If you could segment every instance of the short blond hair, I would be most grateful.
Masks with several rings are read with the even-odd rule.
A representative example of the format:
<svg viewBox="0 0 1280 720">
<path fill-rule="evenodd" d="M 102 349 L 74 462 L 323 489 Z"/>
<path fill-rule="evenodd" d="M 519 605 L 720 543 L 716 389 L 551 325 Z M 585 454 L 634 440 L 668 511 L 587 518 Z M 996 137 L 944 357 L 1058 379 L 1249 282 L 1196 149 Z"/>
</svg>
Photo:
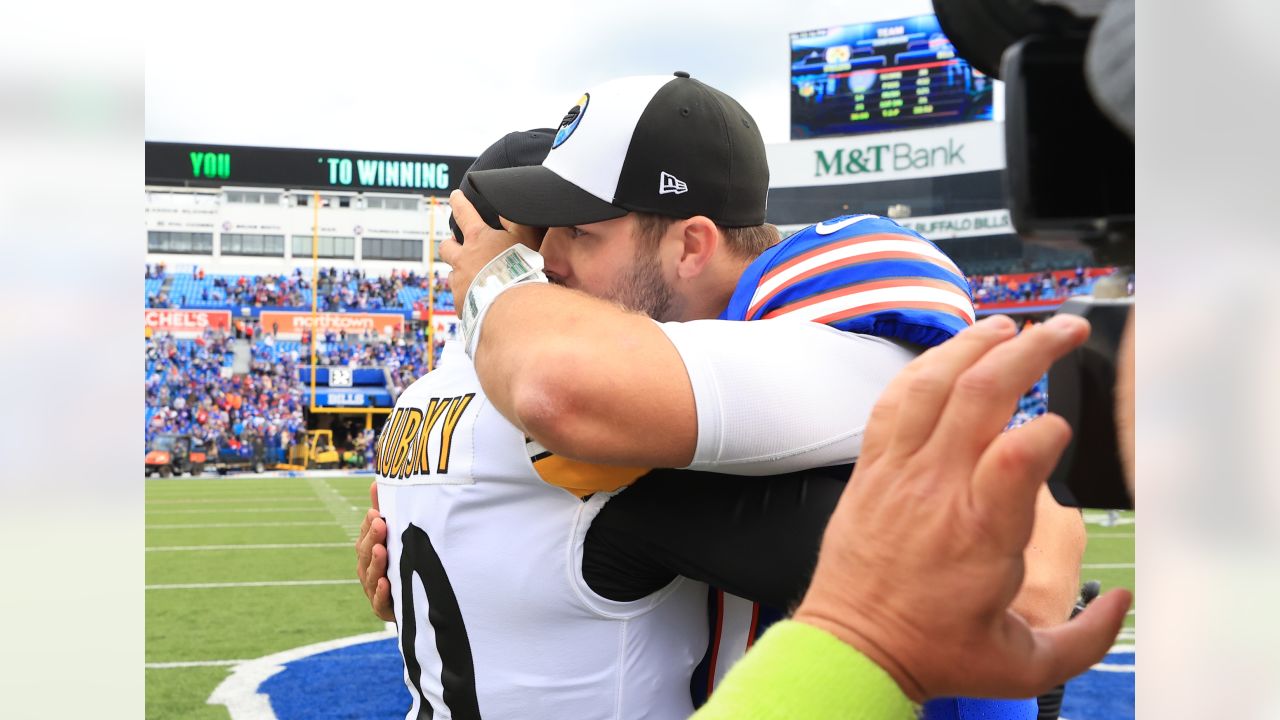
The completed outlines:
<svg viewBox="0 0 1280 720">
<path fill-rule="evenodd" d="M 742 257 L 754 258 L 780 241 L 781 237 L 777 227 L 771 224 L 766 223 L 758 225 L 741 227 L 727 227 L 716 225 L 725 239 L 725 246 L 733 253 Z M 680 219 L 651 213 L 633 212 L 636 225 L 636 235 L 643 245 L 650 247 L 656 246 L 671 225 Z"/>
</svg>

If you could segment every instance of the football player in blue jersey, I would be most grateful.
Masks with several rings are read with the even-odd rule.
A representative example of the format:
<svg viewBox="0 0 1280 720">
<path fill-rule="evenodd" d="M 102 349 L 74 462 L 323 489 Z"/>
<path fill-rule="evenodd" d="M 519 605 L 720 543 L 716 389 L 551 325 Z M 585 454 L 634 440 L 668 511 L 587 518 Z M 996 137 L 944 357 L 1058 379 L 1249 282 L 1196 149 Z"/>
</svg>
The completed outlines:
<svg viewBox="0 0 1280 720">
<path fill-rule="evenodd" d="M 782 241 L 763 218 L 767 171 L 755 122 L 730 98 L 680 73 L 674 79 L 608 84 L 587 93 L 558 129 L 550 154 L 541 166 L 476 172 L 469 177 L 479 195 L 507 220 L 506 232 L 489 228 L 460 192 L 451 201 L 466 244 L 444 243 L 441 254 L 454 266 L 454 296 L 464 299 L 463 331 L 488 398 L 548 456 L 639 468 L 672 467 L 764 476 L 855 461 L 864 424 L 881 387 L 915 354 L 952 336 L 975 320 L 966 284 L 958 268 L 930 242 L 884 218 L 856 214 L 826 221 Z M 1016 607 L 1032 625 L 1057 625 L 1071 608 L 1084 534 L 1078 515 L 1058 507 L 1045 495 L 1028 558 L 1028 575 Z M 653 514 L 664 506 L 652 498 L 667 490 L 667 509 L 682 503 L 698 489 L 648 478 L 606 505 L 596 523 L 628 513 L 622 499 Z M 522 253 L 521 243 L 539 248 L 549 283 L 491 272 Z M 771 507 L 744 514 L 739 506 L 723 525 L 749 524 L 755 536 L 781 538 L 788 529 L 773 526 Z M 366 587 L 376 607 L 389 601 L 377 579 L 385 570 L 385 556 L 365 544 Z M 718 549 L 721 565 L 770 565 L 748 545 Z M 655 573 L 644 573 L 645 562 L 632 563 L 637 583 L 657 583 L 686 567 L 677 561 Z M 714 569 L 704 578 L 734 590 L 751 583 Z M 707 151 L 734 143 L 760 147 L 759 154 Z M 645 543 L 643 525 L 624 523 L 637 545 Z M 732 508 L 732 485 L 723 484 L 718 499 Z M 811 562 L 784 577 L 805 582 Z M 378 521 L 371 517 L 365 537 L 377 539 Z M 1025 703 L 1004 717 L 1028 717 Z M 803 529 L 818 538 L 823 519 Z M 618 483 L 577 489 L 616 491 Z M 748 323 L 706 322 L 714 319 L 764 321 Z M 676 532 L 673 540 L 692 545 L 691 538 Z M 629 588 L 609 587 L 603 590 L 627 595 Z M 656 555 L 679 553 L 667 544 Z"/>
</svg>

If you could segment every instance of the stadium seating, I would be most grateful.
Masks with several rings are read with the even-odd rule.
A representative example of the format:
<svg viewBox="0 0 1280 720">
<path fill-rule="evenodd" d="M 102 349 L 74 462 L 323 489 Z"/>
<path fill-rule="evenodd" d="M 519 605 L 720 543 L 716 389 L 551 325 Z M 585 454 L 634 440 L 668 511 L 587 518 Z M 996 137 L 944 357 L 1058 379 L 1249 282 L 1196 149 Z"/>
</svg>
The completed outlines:
<svg viewBox="0 0 1280 720">
<path fill-rule="evenodd" d="M 188 272 L 168 273 L 162 277 L 155 277 L 149 272 L 145 288 L 147 307 L 170 307 L 200 309 L 233 309 L 248 306 L 290 308 L 311 308 L 311 273 L 300 269 L 289 275 L 248 275 L 208 274 Z M 416 305 L 425 304 L 428 293 L 426 277 L 415 272 L 393 272 L 389 277 L 371 277 L 349 270 L 321 269 L 319 281 L 321 292 L 318 305 L 321 311 L 413 311 Z M 435 308 L 451 312 L 454 308 L 453 297 L 443 277 L 437 277 L 435 291 Z M 160 297 L 166 278 L 172 281 L 167 293 Z"/>
<path fill-rule="evenodd" d="M 155 297 L 160 291 L 164 281 L 164 278 L 147 278 L 145 282 L 145 296 L 149 299 Z"/>
<path fill-rule="evenodd" d="M 304 380 L 310 360 L 311 345 L 256 332 L 250 348 L 250 368 L 248 374 L 236 376 L 230 372 L 234 358 L 232 335 L 210 329 L 197 339 L 175 338 L 164 332 L 157 332 L 145 342 L 145 436 L 149 444 L 155 433 L 191 434 L 212 455 L 221 447 L 247 445 L 258 439 L 265 445 L 267 465 L 285 462 L 289 450 L 305 429 L 303 410 L 308 403 L 309 386 Z M 417 327 L 393 341 L 380 337 L 364 342 L 351 335 L 346 341 L 331 332 L 316 343 L 318 366 L 342 366 L 384 369 L 389 383 L 370 392 L 397 395 L 428 370 L 424 329 Z M 437 359 L 443 343 L 437 341 L 435 349 Z"/>
<path fill-rule="evenodd" d="M 200 309 L 238 309 L 242 307 L 261 307 L 309 309 L 311 304 L 310 276 L 299 270 L 290 275 L 241 275 L 210 274 L 199 277 L 191 272 L 166 274 L 173 281 L 166 295 L 161 296 L 164 277 L 148 277 L 146 284 L 147 307 L 170 307 Z M 319 310 L 324 312 L 381 311 L 425 313 L 428 295 L 427 278 L 412 271 L 402 273 L 394 271 L 389 277 L 370 277 L 354 271 L 321 270 Z M 1073 270 L 1046 270 L 972 274 L 968 278 L 975 302 L 979 304 L 1040 304 L 1090 292 L 1095 278 L 1114 272 L 1114 268 L 1087 268 L 1079 266 Z M 455 299 L 444 278 L 437 277 L 434 290 L 435 310 L 449 312 L 455 309 Z"/>
<path fill-rule="evenodd" d="M 1078 267 L 1074 270 L 1060 270 L 1051 272 L 992 275 L 973 275 L 968 278 L 971 293 L 978 308 L 991 307 L 1002 309 L 1015 309 L 1020 305 L 1036 306 L 1038 311 L 1045 302 L 1060 301 L 1072 296 L 1090 294 L 1096 279 L 1115 273 L 1115 268 L 1090 268 Z"/>
<path fill-rule="evenodd" d="M 302 411 L 308 402 L 309 388 L 300 374 L 310 363 L 311 344 L 261 333 L 256 320 L 236 320 L 253 328 L 249 374 L 236 376 L 230 372 L 234 356 L 231 335 L 210 329 L 196 339 L 174 338 L 160 331 L 146 341 L 146 398 L 144 420 L 148 440 L 157 432 L 191 433 L 213 451 L 217 444 L 232 441 L 242 444 L 257 436 L 268 446 L 268 462 L 283 462 L 295 434 L 305 429 Z M 181 273 L 150 273 L 145 283 L 149 302 L 159 295 L 165 282 L 170 281 L 169 304 L 189 308 L 238 308 L 242 302 L 310 301 L 310 279 L 299 272 L 289 276 L 251 276 Z M 316 340 L 317 364 L 322 367 L 340 366 L 385 369 L 392 398 L 427 372 L 425 329 L 412 323 L 403 336 L 391 339 L 329 333 Z M 1020 306 L 1042 310 L 1044 305 L 1090 291 L 1096 279 L 1112 273 L 1114 268 L 1080 268 L 1053 272 L 974 276 L 968 280 L 977 305 L 1002 311 Z M 427 295 L 426 278 L 409 272 L 385 278 L 369 278 L 349 271 L 326 273 L 321 282 L 325 310 L 424 309 Z M 1047 380 L 1043 379 L 1023 397 L 1010 426 L 1021 424 L 1047 412 Z M 438 278 L 434 290 L 437 309 L 449 309 L 454 301 L 443 278 Z M 433 349 L 438 359 L 443 342 L 438 340 Z"/>
<path fill-rule="evenodd" d="M 247 444 L 256 438 L 264 442 L 268 463 L 282 462 L 295 434 L 303 429 L 301 388 L 288 380 L 293 369 L 288 358 L 272 362 L 256 360 L 249 375 L 234 376 L 229 372 L 234 356 L 229 335 L 207 329 L 201 337 L 194 339 L 176 339 L 161 331 L 146 340 L 145 435 L 148 443 L 157 432 L 190 434 L 212 455 L 220 446 Z"/>
<path fill-rule="evenodd" d="M 1019 426 L 1048 412 L 1048 376 L 1046 375 L 1038 380 L 1028 392 L 1019 399 L 1018 407 L 1009 425 L 1010 428 Z"/>
</svg>

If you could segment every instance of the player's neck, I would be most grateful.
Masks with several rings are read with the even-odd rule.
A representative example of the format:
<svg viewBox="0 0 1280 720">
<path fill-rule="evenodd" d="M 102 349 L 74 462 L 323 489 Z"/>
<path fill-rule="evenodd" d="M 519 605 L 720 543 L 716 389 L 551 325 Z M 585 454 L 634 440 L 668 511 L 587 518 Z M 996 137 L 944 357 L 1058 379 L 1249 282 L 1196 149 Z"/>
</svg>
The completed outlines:
<svg viewBox="0 0 1280 720">
<path fill-rule="evenodd" d="M 698 277 L 691 281 L 684 299 L 682 310 L 677 320 L 686 321 L 701 319 L 713 319 L 719 317 L 727 306 L 745 269 L 756 258 L 752 257 L 743 257 L 726 252 L 717 254 Z"/>
</svg>

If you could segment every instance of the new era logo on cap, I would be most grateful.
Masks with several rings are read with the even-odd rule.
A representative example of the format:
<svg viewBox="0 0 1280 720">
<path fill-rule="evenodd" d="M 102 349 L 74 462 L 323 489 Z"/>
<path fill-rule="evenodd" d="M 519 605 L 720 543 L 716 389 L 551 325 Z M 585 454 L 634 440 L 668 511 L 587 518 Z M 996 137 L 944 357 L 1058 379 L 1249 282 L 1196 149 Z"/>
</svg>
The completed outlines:
<svg viewBox="0 0 1280 720">
<path fill-rule="evenodd" d="M 659 194 L 682 194 L 688 191 L 687 184 L 667 172 L 664 171 L 660 173 Z"/>
<path fill-rule="evenodd" d="M 540 166 L 469 173 L 473 185 L 502 216 L 521 224 L 543 227 L 581 225 L 609 220 L 636 211 L 682 218 L 703 215 L 728 228 L 763 224 L 768 186 L 768 170 L 763 141 L 752 117 L 733 98 L 682 73 L 671 76 L 628 77 L 607 82 L 582 94 L 561 120 L 553 148 Z M 656 194 L 652 185 L 655 177 L 659 180 Z"/>
</svg>

